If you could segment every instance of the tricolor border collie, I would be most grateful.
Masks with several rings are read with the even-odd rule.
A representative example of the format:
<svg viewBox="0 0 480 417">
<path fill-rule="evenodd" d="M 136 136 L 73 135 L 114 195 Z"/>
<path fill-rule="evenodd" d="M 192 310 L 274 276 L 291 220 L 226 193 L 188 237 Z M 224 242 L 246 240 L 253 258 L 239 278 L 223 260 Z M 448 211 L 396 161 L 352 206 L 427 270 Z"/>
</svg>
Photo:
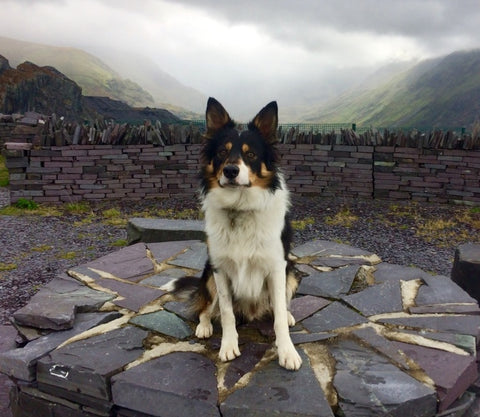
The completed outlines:
<svg viewBox="0 0 480 417">
<path fill-rule="evenodd" d="M 284 179 L 278 168 L 279 156 L 275 148 L 278 123 L 277 102 L 271 102 L 262 109 L 248 125 L 248 129 L 240 133 L 224 107 L 213 97 L 207 102 L 205 142 L 201 156 L 201 201 L 205 219 L 205 229 L 207 237 L 208 259 L 200 280 L 186 277 L 173 282 L 174 293 L 188 293 L 193 308 L 200 320 L 195 332 L 198 338 L 209 338 L 213 332 L 212 319 L 221 316 L 222 338 L 219 356 L 222 361 L 229 361 L 240 355 L 236 325 L 236 316 L 251 321 L 273 313 L 279 364 L 289 370 L 296 370 L 300 368 L 302 361 L 290 338 L 289 327 L 295 325 L 295 320 L 287 308 L 298 284 L 288 257 L 291 238 L 291 227 L 288 219 L 289 195 Z"/>
</svg>

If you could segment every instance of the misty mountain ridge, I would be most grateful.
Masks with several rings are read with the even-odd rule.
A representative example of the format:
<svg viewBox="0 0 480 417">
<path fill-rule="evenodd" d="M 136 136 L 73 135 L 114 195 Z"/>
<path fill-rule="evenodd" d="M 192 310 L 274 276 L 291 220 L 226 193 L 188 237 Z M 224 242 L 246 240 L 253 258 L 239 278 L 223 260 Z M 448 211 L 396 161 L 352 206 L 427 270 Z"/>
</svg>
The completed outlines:
<svg viewBox="0 0 480 417">
<path fill-rule="evenodd" d="M 108 97 L 90 96 L 84 96 L 79 85 L 52 66 L 39 66 L 29 61 L 19 64 L 16 68 L 12 68 L 6 58 L 0 55 L 0 113 L 8 114 L 33 112 L 40 114 L 49 115 L 53 113 L 63 117 L 68 121 L 107 119 L 112 119 L 118 122 L 124 122 L 136 124 L 143 123 L 147 120 L 164 123 L 177 123 L 181 120 L 167 110 L 147 107 L 141 108 L 134 108 L 119 100 L 114 100 Z"/>
<path fill-rule="evenodd" d="M 259 105 L 256 96 L 265 96 L 278 101 L 280 122 L 335 123 L 355 123 L 359 126 L 386 127 L 470 127 L 480 115 L 480 49 L 467 51 L 460 51 L 438 58 L 414 62 L 399 62 L 380 67 L 372 72 L 364 68 L 347 68 L 337 71 L 334 78 L 326 78 L 320 74 L 290 83 L 277 84 L 258 81 L 256 88 L 246 88 L 228 100 L 240 109 L 231 115 L 245 121 Z M 99 49 L 95 53 L 102 58 L 79 49 L 44 45 L 0 37 L 0 54 L 5 56 L 13 66 L 28 60 L 40 66 L 53 66 L 82 87 L 82 95 L 105 97 L 124 102 L 133 107 L 160 107 L 168 109 L 181 118 L 203 118 L 207 95 L 184 85 L 164 71 L 148 57 L 127 54 L 116 51 Z"/>
<path fill-rule="evenodd" d="M 7 58 L 12 66 L 16 66 L 26 61 L 32 62 L 39 66 L 52 66 L 77 83 L 82 89 L 83 95 L 88 96 L 108 97 L 114 100 L 119 100 L 133 107 L 162 107 L 173 111 L 183 117 L 198 116 L 186 105 L 190 102 L 196 104 L 193 110 L 203 108 L 207 98 L 195 90 L 185 86 L 159 68 L 151 61 L 146 58 L 104 52 L 106 56 L 110 56 L 111 62 L 116 65 L 115 69 L 96 56 L 76 48 L 60 47 L 21 41 L 0 36 L 0 54 Z"/>
<path fill-rule="evenodd" d="M 308 122 L 354 122 L 361 126 L 386 127 L 437 127 L 441 128 L 462 127 L 470 127 L 480 116 L 480 49 L 466 51 L 458 51 L 446 56 L 422 61 L 396 74 L 379 85 L 366 83 L 344 93 L 337 97 L 310 110 L 302 120 Z"/>
</svg>

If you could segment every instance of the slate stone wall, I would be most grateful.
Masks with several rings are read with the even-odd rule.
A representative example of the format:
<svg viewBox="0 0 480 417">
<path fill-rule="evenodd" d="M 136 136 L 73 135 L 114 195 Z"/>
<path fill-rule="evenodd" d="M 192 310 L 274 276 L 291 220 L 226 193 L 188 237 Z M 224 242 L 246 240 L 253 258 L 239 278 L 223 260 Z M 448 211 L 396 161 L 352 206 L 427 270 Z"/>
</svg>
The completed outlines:
<svg viewBox="0 0 480 417">
<path fill-rule="evenodd" d="M 13 123 L 0 123 L 0 149 L 3 149 L 5 142 L 10 142 L 14 141 L 12 136 L 12 132 L 14 131 L 16 125 L 12 122 Z"/>
<path fill-rule="evenodd" d="M 282 168 L 286 175 L 289 187 L 292 193 L 305 195 L 340 196 L 351 198 L 372 198 L 429 201 L 442 203 L 453 202 L 469 202 L 480 205 L 480 151 L 388 147 L 329 145 L 303 145 L 281 144 L 279 148 L 282 158 Z M 201 145 L 175 145 L 160 147 L 148 145 L 113 146 L 109 145 L 67 146 L 27 150 L 10 150 L 7 143 L 5 153 L 10 174 L 11 201 L 15 202 L 20 198 L 32 199 L 38 202 L 65 202 L 122 198 L 139 199 L 170 196 L 180 194 L 194 197 L 199 183 L 197 175 Z"/>
</svg>

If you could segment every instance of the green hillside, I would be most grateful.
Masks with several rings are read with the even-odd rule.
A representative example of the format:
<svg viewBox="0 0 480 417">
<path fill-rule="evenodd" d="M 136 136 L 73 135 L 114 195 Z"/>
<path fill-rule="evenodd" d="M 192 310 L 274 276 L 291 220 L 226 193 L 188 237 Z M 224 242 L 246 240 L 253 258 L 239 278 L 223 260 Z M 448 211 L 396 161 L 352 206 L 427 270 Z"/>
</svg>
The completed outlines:
<svg viewBox="0 0 480 417">
<path fill-rule="evenodd" d="M 113 99 L 120 100 L 132 106 L 139 107 L 150 106 L 154 104 L 153 97 L 136 83 L 128 79 L 123 78 L 98 58 L 86 52 L 76 48 L 58 47 L 20 41 L 0 36 L 0 54 L 8 59 L 11 66 L 15 66 L 26 61 L 30 61 L 40 66 L 52 66 L 76 82 L 82 89 L 83 95 L 98 96 L 107 96 Z"/>
<path fill-rule="evenodd" d="M 311 111 L 305 119 L 310 122 L 341 122 L 350 121 L 365 126 L 390 127 L 398 126 L 457 127 L 461 126 L 470 127 L 480 116 L 480 50 L 456 52 L 444 57 L 424 61 L 398 74 L 389 80 L 376 87 L 355 89 Z"/>
</svg>

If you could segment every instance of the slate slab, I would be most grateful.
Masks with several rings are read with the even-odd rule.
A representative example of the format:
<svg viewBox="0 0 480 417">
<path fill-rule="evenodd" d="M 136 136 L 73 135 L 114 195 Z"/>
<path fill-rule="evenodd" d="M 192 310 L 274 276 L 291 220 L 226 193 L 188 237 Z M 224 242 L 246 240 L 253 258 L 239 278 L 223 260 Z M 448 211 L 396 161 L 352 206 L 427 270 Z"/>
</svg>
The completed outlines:
<svg viewBox="0 0 480 417">
<path fill-rule="evenodd" d="M 147 246 L 143 243 L 139 243 L 134 245 L 123 248 L 120 250 L 97 259 L 97 260 L 84 264 L 83 267 L 90 268 L 106 272 L 116 277 L 136 282 L 149 275 L 154 274 L 154 269 L 152 261 L 147 257 Z"/>
<path fill-rule="evenodd" d="M 445 342 L 464 350 L 472 355 L 475 355 L 477 350 L 476 348 L 477 342 L 475 337 L 471 335 L 462 334 L 454 333 L 443 333 L 423 331 L 417 331 L 403 330 L 404 333 L 408 333 L 418 335 L 423 337 L 429 339 L 436 341 Z"/>
<path fill-rule="evenodd" d="M 200 240 L 188 240 L 186 241 L 178 241 L 156 242 L 151 242 L 146 244 L 156 262 L 162 263 L 175 256 L 179 254 L 192 246 L 192 245 L 200 242 Z"/>
<path fill-rule="evenodd" d="M 437 403 L 435 391 L 419 382 L 393 365 L 387 359 L 352 341 L 344 340 L 329 348 L 336 361 L 336 372 L 334 377 L 333 384 L 339 396 L 339 407 L 345 417 L 378 417 L 382 416 L 397 417 L 432 417 L 436 415 Z"/>
<path fill-rule="evenodd" d="M 428 276 L 423 277 L 424 285 L 420 286 L 417 296 L 415 299 L 415 305 L 417 306 L 448 303 L 476 303 L 476 300 L 473 298 L 459 286 L 448 277 L 442 276 Z"/>
<path fill-rule="evenodd" d="M 391 342 L 396 346 L 423 369 L 430 378 L 435 382 L 439 399 L 439 411 L 444 411 L 476 380 L 478 376 L 476 360 L 476 356 L 465 356 L 426 347 L 400 342 Z"/>
<path fill-rule="evenodd" d="M 395 312 L 399 312 L 403 310 L 402 298 L 400 282 L 396 281 L 389 281 L 369 287 L 357 293 L 342 297 L 342 299 L 364 315 L 367 316 L 371 316 L 384 313 Z"/>
<path fill-rule="evenodd" d="M 380 283 L 393 280 L 395 281 L 404 280 L 402 281 L 408 281 L 431 276 L 426 272 L 418 268 L 386 263 L 380 263 L 375 266 L 376 269 L 374 273 L 375 281 L 376 283 Z"/>
<path fill-rule="evenodd" d="M 5 417 L 11 417 L 9 393 L 14 384 L 6 375 L 0 374 L 0 416 Z M 7 325 L 0 325 L 0 353 L 11 350 L 16 348 L 15 337 L 16 339 L 17 332 L 13 326 Z"/>
<path fill-rule="evenodd" d="M 326 257 L 320 257 L 311 262 L 312 265 L 319 266 L 327 267 L 336 268 L 342 267 L 350 265 L 372 265 L 376 262 L 372 262 L 369 258 L 359 257 L 351 257 L 331 256 Z"/>
<path fill-rule="evenodd" d="M 476 315 L 480 315 L 480 309 L 478 304 L 452 304 L 446 303 L 444 304 L 424 305 L 416 307 L 409 307 L 408 311 L 412 314 L 432 314 L 436 313 L 443 314 L 461 314 Z"/>
<path fill-rule="evenodd" d="M 361 249 L 346 245 L 324 240 L 312 240 L 292 249 L 292 254 L 300 258 L 307 256 L 312 257 L 327 257 L 332 255 L 339 256 L 369 256 L 373 254 Z"/>
<path fill-rule="evenodd" d="M 297 291 L 298 294 L 304 294 L 329 298 L 339 298 L 340 295 L 345 295 L 349 292 L 356 275 L 359 269 L 359 266 L 349 266 L 347 267 L 341 268 L 328 272 L 322 272 L 316 271 L 309 275 L 302 278 L 301 282 Z"/>
<path fill-rule="evenodd" d="M 206 416 L 219 417 L 220 415 L 217 405 L 218 397 L 215 367 L 212 361 L 200 354 L 189 352 L 175 352 L 132 368 L 112 377 L 112 397 L 116 405 L 127 409 L 144 413 L 154 416 L 168 417 L 189 416 Z"/>
<path fill-rule="evenodd" d="M 475 403 L 477 399 L 475 394 L 467 390 L 462 396 L 453 403 L 448 409 L 443 412 L 445 414 L 444 417 L 469 417 L 471 411 L 477 411 L 472 417 L 479 415 L 480 411 L 478 407 Z"/>
<path fill-rule="evenodd" d="M 170 336 L 180 339 L 184 339 L 188 337 L 192 334 L 192 330 L 184 321 L 174 314 L 164 310 L 136 316 L 131 319 L 129 323 L 135 324 L 146 329 L 151 330 Z"/>
<path fill-rule="evenodd" d="M 324 332 L 333 330 L 344 327 L 348 327 L 367 322 L 369 321 L 364 317 L 349 308 L 338 302 L 333 302 L 333 303 L 306 319 L 302 322 L 303 326 L 309 331 L 313 333 L 318 332 Z"/>
<path fill-rule="evenodd" d="M 455 417 L 476 417 L 480 416 L 480 397 L 477 396 L 473 402 L 471 406 L 466 412 L 465 414 L 458 416 L 452 416 Z M 449 417 L 451 416 L 446 416 Z"/>
<path fill-rule="evenodd" d="M 337 336 L 335 333 L 297 333 L 293 332 L 292 334 L 291 332 L 291 338 L 292 342 L 296 345 L 297 344 L 310 343 L 322 341 L 330 339 L 332 339 Z"/>
<path fill-rule="evenodd" d="M 204 231 L 204 222 L 199 220 L 181 220 L 159 219 L 135 218 L 130 218 L 127 227 L 127 239 L 130 244 L 141 242 L 147 243 L 152 242 L 180 241 L 189 240 L 204 240 L 205 236 Z"/>
<path fill-rule="evenodd" d="M 255 366 L 262 358 L 267 350 L 270 346 L 269 344 L 259 343 L 248 343 L 242 347 L 241 355 L 230 362 L 229 366 L 225 375 L 224 382 L 224 386 L 228 389 L 232 388 L 239 379 L 252 370 Z"/>
<path fill-rule="evenodd" d="M 44 385 L 58 388 L 57 395 L 64 398 L 73 398 L 77 401 L 88 404 L 88 396 L 108 402 L 111 398 L 110 387 L 110 377 L 122 370 L 124 366 L 140 357 L 143 352 L 143 339 L 147 336 L 147 332 L 134 326 L 128 326 L 69 344 L 52 352 L 38 361 L 37 370 L 37 381 L 41 390 L 45 389 Z M 69 392 L 74 394 L 70 397 Z"/>
<path fill-rule="evenodd" d="M 469 243 L 459 245 L 455 251 L 454 262 L 451 274 L 451 279 L 478 301 L 480 302 L 480 244 Z"/>
<path fill-rule="evenodd" d="M 101 278 L 96 280 L 97 284 L 104 288 L 107 288 L 116 293 L 123 298 L 111 300 L 114 304 L 128 309 L 137 312 L 145 305 L 165 294 L 162 290 L 132 283 L 124 282 L 113 279 Z"/>
<path fill-rule="evenodd" d="M 308 359 L 303 351 L 299 350 L 303 363 L 301 368 L 295 372 L 288 371 L 278 366 L 278 363 L 274 360 L 254 374 L 246 387 L 236 390 L 219 406 L 223 417 L 241 416 L 246 417 L 256 416 L 269 417 L 273 416 L 292 417 L 314 416 L 319 417 L 333 417 L 334 415 L 315 376 Z"/>
<path fill-rule="evenodd" d="M 32 387 L 27 387 L 23 386 L 12 392 L 12 408 L 16 416 L 23 417 L 94 417 L 104 416 L 108 414 L 98 412 L 101 410 L 89 410 L 78 404 L 50 395 Z M 90 411 L 97 411 L 96 413 L 88 412 Z"/>
<path fill-rule="evenodd" d="M 297 323 L 310 316 L 319 310 L 325 307 L 331 303 L 331 301 L 322 298 L 309 295 L 299 297 L 292 299 L 290 305 L 290 311 L 294 317 Z"/>
<path fill-rule="evenodd" d="M 181 302 L 174 301 L 170 302 L 164 304 L 163 306 L 166 310 L 174 313 L 178 316 L 186 320 L 193 322 L 198 322 L 198 315 L 192 311 L 188 304 L 189 303 Z"/>
<path fill-rule="evenodd" d="M 185 271 L 179 268 L 172 268 L 165 270 L 158 274 L 156 274 L 139 282 L 143 285 L 147 285 L 157 287 L 159 288 L 169 283 L 174 279 L 183 277 L 186 275 Z"/>
<path fill-rule="evenodd" d="M 410 366 L 404 355 L 399 352 L 397 347 L 392 342 L 376 332 L 374 328 L 368 327 L 355 330 L 351 333 L 358 338 L 364 345 L 370 346 L 373 350 L 382 354 L 387 358 L 389 358 L 391 362 L 396 364 L 405 370 L 409 370 Z"/>
<path fill-rule="evenodd" d="M 112 313 L 81 313 L 76 316 L 72 329 L 64 331 L 55 332 L 32 341 L 22 348 L 13 349 L 0 354 L 0 372 L 20 380 L 27 381 L 34 381 L 36 374 L 36 364 L 38 360 L 56 348 L 62 343 L 72 337 L 100 324 L 108 322 L 120 316 L 116 311 Z"/>
<path fill-rule="evenodd" d="M 201 242 L 198 242 L 191 245 L 185 252 L 180 254 L 168 262 L 171 266 L 172 265 L 183 267 L 191 269 L 199 270 L 203 269 L 207 260 L 207 247 L 205 243 Z"/>
<path fill-rule="evenodd" d="M 395 325 L 412 329 L 425 330 L 434 330 L 449 333 L 453 333 L 466 334 L 474 336 L 478 339 L 480 335 L 480 316 L 462 315 L 441 315 L 427 316 L 419 315 L 415 316 L 392 318 L 384 318 L 377 321 L 380 323 Z"/>
<path fill-rule="evenodd" d="M 15 417 L 88 417 L 98 417 L 100 414 L 94 414 L 82 409 L 80 406 L 72 404 L 71 408 L 61 403 L 61 400 L 54 397 L 49 399 L 38 397 L 19 390 L 14 390 L 12 393 L 12 409 Z M 6 415 L 2 415 L 2 417 L 7 417 Z"/>
<path fill-rule="evenodd" d="M 16 311 L 13 315 L 16 322 L 22 325 L 43 329 L 62 330 L 72 328 L 76 312 L 95 311 L 105 303 L 113 298 L 112 295 L 99 291 L 94 290 L 71 278 L 64 274 L 55 278 L 47 284 L 31 298 L 27 305 Z"/>
</svg>

